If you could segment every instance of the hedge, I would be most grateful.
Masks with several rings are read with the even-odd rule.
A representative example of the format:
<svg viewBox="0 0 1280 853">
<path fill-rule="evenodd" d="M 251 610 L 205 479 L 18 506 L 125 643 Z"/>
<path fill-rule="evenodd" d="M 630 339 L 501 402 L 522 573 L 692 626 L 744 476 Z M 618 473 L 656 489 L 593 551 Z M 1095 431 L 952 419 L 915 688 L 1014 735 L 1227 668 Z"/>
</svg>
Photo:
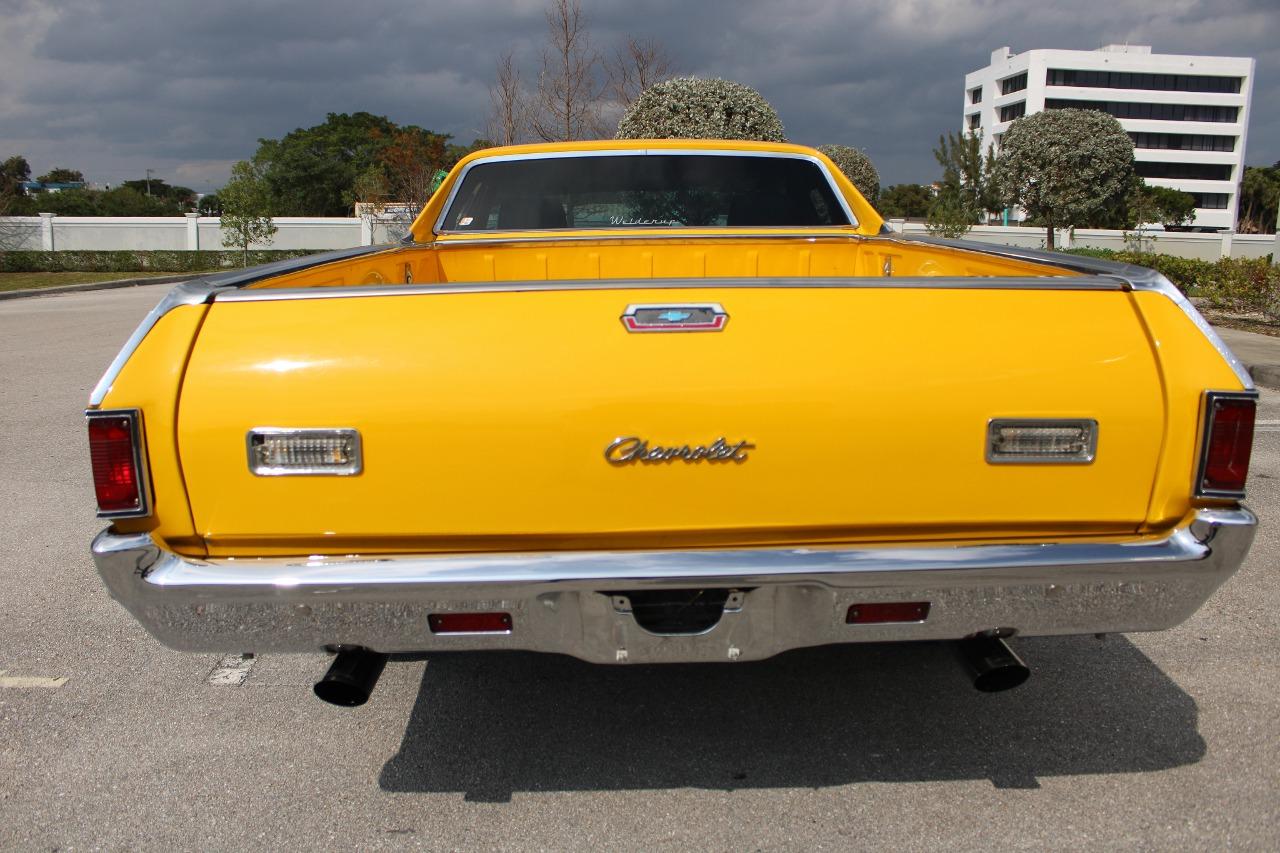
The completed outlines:
<svg viewBox="0 0 1280 853">
<path fill-rule="evenodd" d="M 1069 253 L 1101 258 L 1142 266 L 1157 270 L 1183 292 L 1205 298 L 1210 307 L 1236 312 L 1260 313 L 1272 320 L 1280 320 L 1280 266 L 1272 264 L 1270 258 L 1247 259 L 1223 258 L 1213 262 L 1156 253 L 1094 249 L 1070 249 Z"/>
<path fill-rule="evenodd" d="M 10 251 L 0 252 L 0 272 L 132 272 L 149 271 L 178 273 L 237 268 L 244 264 L 243 253 L 239 250 L 213 251 L 188 251 L 170 250 L 150 251 L 134 250 L 112 251 Z M 323 250 L 249 250 L 248 265 L 253 265 L 318 253 Z"/>
</svg>

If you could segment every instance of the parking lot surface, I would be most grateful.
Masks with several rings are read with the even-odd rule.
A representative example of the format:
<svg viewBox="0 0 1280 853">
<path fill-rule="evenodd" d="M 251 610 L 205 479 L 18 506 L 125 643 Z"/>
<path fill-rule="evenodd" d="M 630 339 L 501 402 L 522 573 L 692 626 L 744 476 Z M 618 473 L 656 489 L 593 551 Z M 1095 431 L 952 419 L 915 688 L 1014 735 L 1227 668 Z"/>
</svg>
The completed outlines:
<svg viewBox="0 0 1280 853">
<path fill-rule="evenodd" d="M 0 849 L 444 848 L 973 849 L 1280 849 L 1280 393 L 1264 391 L 1249 492 L 1262 526 L 1247 565 L 1191 620 L 1172 632 L 1129 636 L 1022 639 L 1012 643 L 1034 671 L 1027 685 L 1004 694 L 977 694 L 945 645 L 849 646 L 793 652 L 765 662 L 698 666 L 599 667 L 566 658 L 525 654 L 446 656 L 392 662 L 368 706 L 345 711 L 312 698 L 309 687 L 328 665 L 325 655 L 267 655 L 250 660 L 169 651 L 150 638 L 103 590 L 87 550 L 96 531 L 82 412 L 90 389 L 134 325 L 167 288 L 144 287 L 0 303 L 0 405 L 4 426 L 0 555 Z"/>
</svg>

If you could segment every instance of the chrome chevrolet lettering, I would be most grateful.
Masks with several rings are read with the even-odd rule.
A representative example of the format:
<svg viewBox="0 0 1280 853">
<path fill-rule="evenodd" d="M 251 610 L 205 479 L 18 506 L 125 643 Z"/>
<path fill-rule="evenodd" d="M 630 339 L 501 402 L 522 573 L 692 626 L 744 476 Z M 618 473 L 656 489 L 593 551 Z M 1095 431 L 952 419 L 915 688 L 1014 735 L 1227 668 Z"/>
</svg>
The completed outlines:
<svg viewBox="0 0 1280 853">
<path fill-rule="evenodd" d="M 604 451 L 605 459 L 612 465 L 619 466 L 635 463 L 652 464 L 681 460 L 689 463 L 706 462 L 744 462 L 748 457 L 748 451 L 755 449 L 755 445 L 745 441 L 730 443 L 722 436 L 708 445 L 691 446 L 687 445 L 665 447 L 656 445 L 651 447 L 648 441 L 635 435 L 616 438 Z"/>
</svg>

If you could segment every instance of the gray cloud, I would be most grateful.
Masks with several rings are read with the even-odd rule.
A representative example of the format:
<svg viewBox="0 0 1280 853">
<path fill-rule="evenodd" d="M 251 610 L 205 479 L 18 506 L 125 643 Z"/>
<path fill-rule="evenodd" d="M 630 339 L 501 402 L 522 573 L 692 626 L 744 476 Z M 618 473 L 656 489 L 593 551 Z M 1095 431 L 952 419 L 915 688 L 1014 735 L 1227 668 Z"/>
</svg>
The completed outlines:
<svg viewBox="0 0 1280 853">
<path fill-rule="evenodd" d="M 322 121 L 325 113 L 365 110 L 470 140 L 483 128 L 495 59 L 510 48 L 533 76 L 545 26 L 542 0 L 460 4 L 315 1 L 300 3 L 80 0 L 54 3 L 0 0 L 0 156 L 23 153 L 38 172 L 59 164 L 82 169 L 92 181 L 115 183 L 154 168 L 170 180 L 209 190 L 224 180 L 231 162 L 251 155 L 258 140 Z M 1088 49 L 1112 42 L 1150 43 L 1159 52 L 1254 56 L 1258 61 L 1247 161 L 1256 165 L 1280 161 L 1280 18 L 1267 0 L 1093 0 L 1060 6 L 974 0 L 898 0 L 886 2 L 812 2 L 788 7 L 765 0 L 645 3 L 586 0 L 596 49 L 610 51 L 628 34 L 659 39 L 686 72 L 735 79 L 756 87 L 777 107 L 792 139 L 806 144 L 847 143 L 866 149 L 887 183 L 933 180 L 938 171 L 930 152 L 939 134 L 959 128 L 963 74 L 985 64 L 991 50 L 1007 43 L 1017 51 L 1041 47 Z"/>
</svg>

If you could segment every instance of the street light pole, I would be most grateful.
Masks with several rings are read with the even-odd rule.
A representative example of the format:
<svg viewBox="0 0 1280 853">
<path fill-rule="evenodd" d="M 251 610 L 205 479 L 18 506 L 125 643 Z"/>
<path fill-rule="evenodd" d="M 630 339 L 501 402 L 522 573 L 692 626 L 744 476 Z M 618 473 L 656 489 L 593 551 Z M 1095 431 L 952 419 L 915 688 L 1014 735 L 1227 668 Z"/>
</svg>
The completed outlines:
<svg viewBox="0 0 1280 853">
<path fill-rule="evenodd" d="M 145 169 L 146 177 L 147 195 L 149 199 L 151 196 L 151 187 L 150 182 L 151 176 L 155 170 L 151 169 Z"/>
</svg>

